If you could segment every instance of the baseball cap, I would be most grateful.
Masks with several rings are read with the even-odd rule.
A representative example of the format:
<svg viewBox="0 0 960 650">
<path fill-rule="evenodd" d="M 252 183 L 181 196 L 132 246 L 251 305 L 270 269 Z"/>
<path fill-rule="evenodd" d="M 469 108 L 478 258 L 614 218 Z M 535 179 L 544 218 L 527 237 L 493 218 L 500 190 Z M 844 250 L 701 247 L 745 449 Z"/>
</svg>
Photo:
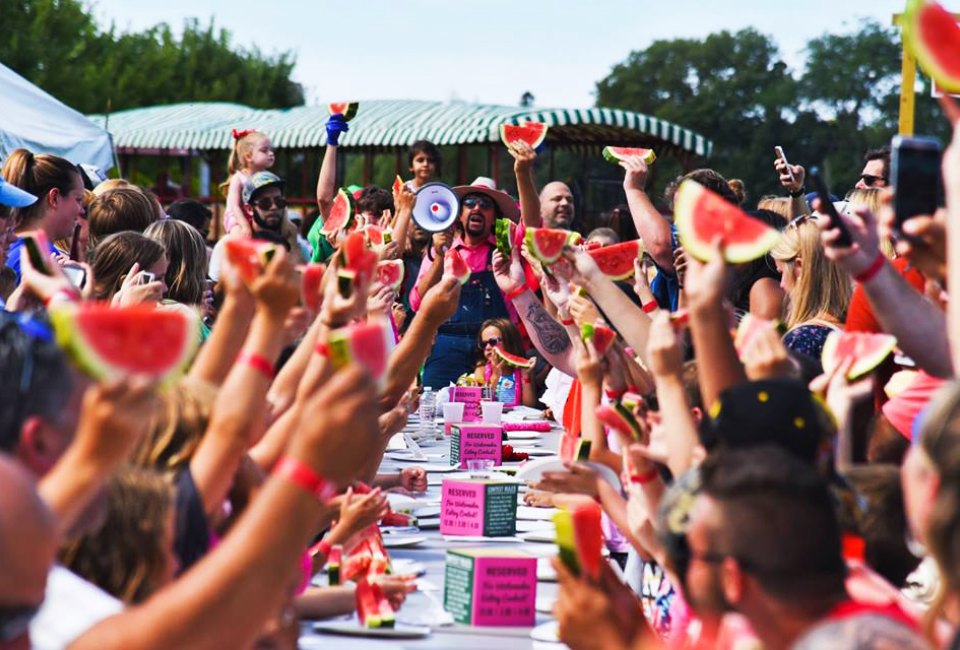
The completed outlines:
<svg viewBox="0 0 960 650">
<path fill-rule="evenodd" d="M 21 208 L 29 206 L 37 201 L 37 197 L 4 180 L 1 176 L 0 179 L 0 204 L 16 208 Z"/>
<path fill-rule="evenodd" d="M 285 182 L 281 178 L 269 171 L 261 171 L 253 174 L 246 182 L 243 187 L 242 198 L 244 203 L 249 204 L 256 193 L 265 188 L 273 186 L 278 186 L 283 193 Z"/>
</svg>

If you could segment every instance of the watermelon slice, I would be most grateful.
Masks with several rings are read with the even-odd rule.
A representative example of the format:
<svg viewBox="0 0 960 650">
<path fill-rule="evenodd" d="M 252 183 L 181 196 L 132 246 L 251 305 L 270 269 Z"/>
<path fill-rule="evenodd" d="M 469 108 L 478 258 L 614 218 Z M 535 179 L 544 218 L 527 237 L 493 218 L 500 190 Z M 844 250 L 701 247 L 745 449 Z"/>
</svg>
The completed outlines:
<svg viewBox="0 0 960 650">
<path fill-rule="evenodd" d="M 468 266 L 461 256 L 454 248 L 445 252 L 444 263 L 444 268 L 443 275 L 457 278 L 461 284 L 465 284 L 470 279 L 471 273 Z"/>
<path fill-rule="evenodd" d="M 399 174 L 396 177 L 392 186 L 392 190 L 394 195 L 399 195 L 404 185 L 403 181 Z"/>
<path fill-rule="evenodd" d="M 612 163 L 618 163 L 623 160 L 631 157 L 640 156 L 647 165 L 652 164 L 656 159 L 655 153 L 652 149 L 633 147 L 625 147 L 607 146 L 602 149 L 602 154 L 605 159 Z"/>
<path fill-rule="evenodd" d="M 366 238 L 362 232 L 354 231 L 347 236 L 340 250 L 342 269 L 353 272 L 356 278 L 362 281 L 370 279 L 373 275 L 379 259 L 376 253 L 369 249 Z"/>
<path fill-rule="evenodd" d="M 378 263 L 376 269 L 375 281 L 380 284 L 389 287 L 395 291 L 399 291 L 403 282 L 405 270 L 403 260 L 385 260 Z"/>
<path fill-rule="evenodd" d="M 342 545 L 334 545 L 331 548 L 326 564 L 329 586 L 336 586 L 341 584 L 341 577 L 340 572 L 342 560 Z"/>
<path fill-rule="evenodd" d="M 331 115 L 338 114 L 342 114 L 347 122 L 351 120 L 357 115 L 359 104 L 358 102 L 335 102 L 328 104 L 328 111 Z"/>
<path fill-rule="evenodd" d="M 734 346 L 738 355 L 741 355 L 750 343 L 757 335 L 770 328 L 778 329 L 782 329 L 782 325 L 777 321 L 771 321 L 754 316 L 747 312 L 742 318 L 737 328 L 734 338 Z"/>
<path fill-rule="evenodd" d="M 739 208 L 689 178 L 681 184 L 676 193 L 674 203 L 675 222 L 680 241 L 687 252 L 702 261 L 708 261 L 711 255 L 713 240 L 718 236 L 722 236 L 724 244 L 724 259 L 733 264 L 748 262 L 763 256 L 776 244 L 780 237 L 780 233 L 763 222 L 748 215 Z"/>
<path fill-rule="evenodd" d="M 58 343 L 81 370 L 96 380 L 109 380 L 133 374 L 144 375 L 161 384 L 166 384 L 174 380 L 190 363 L 199 344 L 199 316 L 191 310 L 170 310 L 144 305 L 125 307 L 112 307 L 107 303 L 87 302 L 61 305 L 50 309 L 50 316 Z"/>
<path fill-rule="evenodd" d="M 355 200 L 352 194 L 345 188 L 339 189 L 328 213 L 324 219 L 323 225 L 320 232 L 327 237 L 331 237 L 338 231 L 342 230 L 346 231 L 350 229 L 354 222 L 356 207 Z"/>
<path fill-rule="evenodd" d="M 392 242 L 392 231 L 373 224 L 368 224 L 363 227 L 363 232 L 369 245 L 375 248 L 379 248 Z"/>
<path fill-rule="evenodd" d="M 634 273 L 634 261 L 642 257 L 644 249 L 642 241 L 638 239 L 624 242 L 587 251 L 597 264 L 601 271 L 612 280 L 622 280 L 632 277 Z"/>
<path fill-rule="evenodd" d="M 850 357 L 855 361 L 847 374 L 847 380 L 853 381 L 869 373 L 882 363 L 896 347 L 897 339 L 893 335 L 862 332 L 846 332 L 834 331 L 829 334 L 823 346 L 821 359 L 824 372 L 828 374 Z"/>
<path fill-rule="evenodd" d="M 342 368 L 353 362 L 358 363 L 368 370 L 375 380 L 381 381 L 386 373 L 390 355 L 395 347 L 395 339 L 393 329 L 389 321 L 383 318 L 373 318 L 364 323 L 352 325 L 332 331 L 328 340 L 329 358 L 335 370 Z"/>
<path fill-rule="evenodd" d="M 552 517 L 556 528 L 556 536 L 560 560 L 576 575 L 584 575 L 595 582 L 599 581 L 602 565 L 602 557 L 603 537 L 601 525 L 601 511 L 599 505 L 588 500 L 569 509 L 562 509 Z"/>
<path fill-rule="evenodd" d="M 321 282 L 327 266 L 317 263 L 311 263 L 305 265 L 302 270 L 301 277 L 302 300 L 304 305 L 312 312 L 316 312 L 319 307 L 321 296 Z"/>
<path fill-rule="evenodd" d="M 604 356 L 616 340 L 616 332 L 600 323 L 584 323 L 581 328 L 581 337 L 583 341 L 592 340 L 595 348 L 600 356 Z"/>
<path fill-rule="evenodd" d="M 396 512 L 391 510 L 381 518 L 380 524 L 384 526 L 392 526 L 403 527 L 416 526 L 418 522 L 417 518 L 411 514 Z"/>
<path fill-rule="evenodd" d="M 509 219 L 498 219 L 495 223 L 495 227 L 496 247 L 505 258 L 510 256 L 516 236 L 517 225 Z"/>
<path fill-rule="evenodd" d="M 273 243 L 264 241 L 238 237 L 231 237 L 226 239 L 225 245 L 225 254 L 232 266 L 236 268 L 242 280 L 247 284 L 255 280 L 263 271 L 277 250 L 277 245 Z"/>
<path fill-rule="evenodd" d="M 939 88 L 945 92 L 954 93 L 960 92 L 960 26 L 950 12 L 938 3 L 927 0 L 909 0 L 901 23 L 903 32 L 904 46 L 913 54 L 923 70 L 933 78 Z"/>
<path fill-rule="evenodd" d="M 395 613 L 386 598 L 382 588 L 378 583 L 366 577 L 357 583 L 355 593 L 357 614 L 361 624 L 368 628 L 386 628 L 393 627 L 395 622 Z"/>
<path fill-rule="evenodd" d="M 531 254 L 537 259 L 545 264 L 551 264 L 559 259 L 562 254 L 564 247 L 569 243 L 570 231 L 558 229 L 527 227 L 525 234 L 525 242 Z"/>
<path fill-rule="evenodd" d="M 503 350 L 501 346 L 494 347 L 494 349 L 498 357 L 507 365 L 511 367 L 530 369 L 535 365 L 536 360 L 532 358 L 529 359 L 511 354 Z"/>
<path fill-rule="evenodd" d="M 596 414 L 601 423 L 610 428 L 624 433 L 631 437 L 638 442 L 642 442 L 645 433 L 643 428 L 630 408 L 621 402 L 615 400 L 609 404 L 604 404 L 597 408 Z"/>
<path fill-rule="evenodd" d="M 526 122 L 518 125 L 500 124 L 500 136 L 503 143 L 508 147 L 511 142 L 521 141 L 525 142 L 535 149 L 541 145 L 547 134 L 548 128 L 546 124 L 538 122 Z"/>
</svg>

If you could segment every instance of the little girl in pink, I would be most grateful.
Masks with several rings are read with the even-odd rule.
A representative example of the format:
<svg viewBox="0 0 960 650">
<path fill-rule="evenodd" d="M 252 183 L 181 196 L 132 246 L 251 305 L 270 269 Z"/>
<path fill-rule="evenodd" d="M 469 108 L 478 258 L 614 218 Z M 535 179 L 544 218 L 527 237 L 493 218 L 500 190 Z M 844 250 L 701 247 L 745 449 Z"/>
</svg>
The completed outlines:
<svg viewBox="0 0 960 650">
<path fill-rule="evenodd" d="M 254 173 L 266 170 L 274 165 L 275 156 L 271 141 L 265 134 L 254 130 L 239 130 L 233 129 L 234 145 L 228 161 L 228 180 L 220 187 L 227 190 L 226 210 L 224 214 L 224 228 L 227 233 L 247 237 L 252 236 L 252 229 L 242 205 L 242 192 L 244 184 Z"/>
</svg>

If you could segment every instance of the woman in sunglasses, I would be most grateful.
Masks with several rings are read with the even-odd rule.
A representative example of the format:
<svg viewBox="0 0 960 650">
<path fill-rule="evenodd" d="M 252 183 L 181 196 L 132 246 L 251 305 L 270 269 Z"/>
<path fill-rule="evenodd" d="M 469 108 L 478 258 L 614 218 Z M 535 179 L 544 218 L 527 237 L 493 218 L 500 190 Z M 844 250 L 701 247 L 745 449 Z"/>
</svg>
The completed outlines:
<svg viewBox="0 0 960 650">
<path fill-rule="evenodd" d="M 497 401 L 503 402 L 507 406 L 536 406 L 537 398 L 530 378 L 528 369 L 514 368 L 506 364 L 495 350 L 499 348 L 514 356 L 525 357 L 519 330 L 511 321 L 505 318 L 496 318 L 484 321 L 478 336 L 478 344 L 482 357 L 474 373 L 475 378 L 486 385 L 495 387 Z"/>
</svg>

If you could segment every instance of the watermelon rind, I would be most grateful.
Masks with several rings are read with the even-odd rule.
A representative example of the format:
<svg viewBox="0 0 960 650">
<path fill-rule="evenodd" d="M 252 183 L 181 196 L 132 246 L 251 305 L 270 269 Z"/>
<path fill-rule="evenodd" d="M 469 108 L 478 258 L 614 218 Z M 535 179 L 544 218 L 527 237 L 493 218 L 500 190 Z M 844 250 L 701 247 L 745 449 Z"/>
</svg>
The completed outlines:
<svg viewBox="0 0 960 650">
<path fill-rule="evenodd" d="M 347 122 L 351 120 L 358 114 L 359 102 L 333 102 L 328 104 L 328 111 L 331 115 L 336 114 L 342 114 Z"/>
<path fill-rule="evenodd" d="M 348 269 L 339 269 L 337 272 L 337 285 L 339 294 L 345 298 L 349 298 L 353 291 L 353 287 L 356 281 L 356 272 Z"/>
<path fill-rule="evenodd" d="M 599 420 L 606 426 L 624 433 L 630 436 L 636 441 L 641 441 L 642 431 L 631 411 L 621 403 L 615 401 L 607 405 L 602 405 L 597 408 L 596 413 Z"/>
<path fill-rule="evenodd" d="M 385 319 L 379 318 L 369 320 L 365 324 L 343 327 L 330 332 L 327 343 L 331 365 L 336 370 L 342 369 L 357 359 L 361 359 L 368 349 L 355 347 L 354 338 L 356 334 L 376 329 L 378 338 L 382 337 L 383 349 L 388 357 L 395 346 L 395 340 L 392 327 Z M 385 376 L 386 360 L 383 360 L 384 372 L 378 372 L 376 368 L 367 367 L 374 379 L 381 386 Z"/>
<path fill-rule="evenodd" d="M 734 338 L 734 346 L 738 355 L 741 355 L 746 347 L 759 331 L 767 327 L 775 329 L 782 332 L 783 326 L 780 321 L 769 320 L 760 318 L 749 313 L 745 313 L 741 319 L 736 330 Z"/>
<path fill-rule="evenodd" d="M 556 229 L 542 228 L 531 228 L 526 228 L 525 237 L 525 242 L 531 254 L 537 259 L 545 264 L 551 264 L 560 258 L 568 241 L 569 235 L 568 231 Z"/>
<path fill-rule="evenodd" d="M 511 367 L 530 369 L 535 365 L 536 360 L 532 358 L 520 357 L 507 352 L 498 346 L 494 349 L 497 355 L 503 362 L 505 364 Z"/>
<path fill-rule="evenodd" d="M 897 344 L 897 339 L 893 335 L 863 332 L 849 332 L 833 331 L 827 337 L 822 348 L 821 361 L 824 372 L 828 374 L 845 360 L 838 356 L 837 347 L 843 342 L 853 339 L 865 346 L 869 344 L 869 351 L 860 353 L 847 374 L 848 381 L 854 381 L 868 374 L 878 367 L 893 351 Z"/>
<path fill-rule="evenodd" d="M 395 195 L 400 193 L 404 184 L 402 179 L 398 173 L 395 179 L 392 188 L 392 190 Z"/>
<path fill-rule="evenodd" d="M 635 273 L 634 260 L 642 257 L 644 250 L 642 241 L 638 239 L 624 242 L 587 251 L 597 264 L 601 271 L 610 279 L 616 281 L 631 278 Z"/>
<path fill-rule="evenodd" d="M 552 518 L 556 531 L 556 541 L 558 548 L 558 553 L 560 561 L 575 575 L 579 575 L 581 570 L 579 561 L 576 550 L 576 544 L 572 514 L 567 509 L 560 509 Z"/>
<path fill-rule="evenodd" d="M 605 146 L 602 151 L 603 157 L 609 162 L 617 164 L 626 158 L 632 156 L 637 155 L 641 156 L 644 162 L 648 165 L 652 164 L 656 159 L 655 150 L 635 147 L 627 147 Z"/>
<path fill-rule="evenodd" d="M 454 248 L 445 252 L 444 265 L 444 274 L 456 277 L 462 286 L 469 281 L 471 274 L 469 267 L 460 255 Z"/>
<path fill-rule="evenodd" d="M 120 351 L 117 361 L 111 361 L 97 352 L 78 321 L 84 314 L 96 310 L 104 310 L 109 316 L 122 318 L 123 312 L 146 311 L 153 309 L 142 306 L 116 308 L 104 303 L 90 302 L 81 304 L 64 304 L 49 308 L 49 314 L 57 343 L 80 370 L 95 380 L 114 380 L 139 371 L 132 367 L 133 357 L 127 350 Z M 162 387 L 168 386 L 179 378 L 190 364 L 199 346 L 199 314 L 192 309 L 164 310 L 154 309 L 171 323 L 178 317 L 182 320 L 181 351 L 168 365 L 165 371 L 160 373 L 150 373 L 152 379 Z M 155 338 L 163 333 L 157 326 L 144 331 Z M 110 336 L 108 328 L 102 325 L 96 335 Z M 175 349 L 173 340 L 163 346 L 165 351 Z"/>
<path fill-rule="evenodd" d="M 495 237 L 497 250 L 505 257 L 510 257 L 512 250 L 512 243 L 510 235 L 513 222 L 507 219 L 497 219 L 495 223 Z"/>
<path fill-rule="evenodd" d="M 934 79 L 940 90 L 950 93 L 960 93 L 960 26 L 950 12 L 937 3 L 924 0 L 908 0 L 901 24 L 902 26 L 904 47 L 913 54 L 921 68 Z M 937 29 L 939 34 L 924 34 L 924 27 Z M 954 68 L 952 72 L 945 67 L 944 63 L 948 63 Z M 942 42 L 932 43 L 934 36 L 939 37 Z"/>
<path fill-rule="evenodd" d="M 504 145 L 509 147 L 510 143 L 515 141 L 522 140 L 526 141 L 534 150 L 541 145 L 545 139 L 548 129 L 546 124 L 538 122 L 528 121 L 516 125 L 510 124 L 501 124 L 499 128 L 500 138 Z M 531 140 L 517 137 L 518 133 L 514 129 L 533 128 L 543 128 L 536 138 Z M 512 135 L 507 134 L 512 132 Z"/>
<path fill-rule="evenodd" d="M 579 438 L 576 445 L 574 459 L 577 462 L 586 462 L 590 460 L 590 453 L 592 444 L 590 439 L 583 438 Z"/>
<path fill-rule="evenodd" d="M 329 237 L 341 230 L 348 230 L 353 223 L 356 209 L 355 200 L 352 194 L 344 188 L 338 190 L 328 214 L 324 219 L 324 222 L 320 232 L 325 236 Z"/>
<path fill-rule="evenodd" d="M 674 221 L 680 241 L 685 250 L 699 260 L 706 262 L 712 257 L 713 238 L 722 234 L 724 241 L 724 257 L 727 262 L 734 264 L 750 262 L 767 254 L 780 238 L 780 232 L 751 217 L 737 207 L 727 202 L 695 181 L 687 178 L 679 187 L 674 198 Z M 697 224 L 698 213 L 707 213 L 707 219 L 717 220 L 723 218 L 729 219 L 722 229 L 701 235 L 697 231 L 697 225 L 708 227 L 716 225 L 711 223 Z M 753 241 L 736 241 L 737 236 L 743 237 L 749 235 L 750 230 L 754 231 Z"/>
</svg>

